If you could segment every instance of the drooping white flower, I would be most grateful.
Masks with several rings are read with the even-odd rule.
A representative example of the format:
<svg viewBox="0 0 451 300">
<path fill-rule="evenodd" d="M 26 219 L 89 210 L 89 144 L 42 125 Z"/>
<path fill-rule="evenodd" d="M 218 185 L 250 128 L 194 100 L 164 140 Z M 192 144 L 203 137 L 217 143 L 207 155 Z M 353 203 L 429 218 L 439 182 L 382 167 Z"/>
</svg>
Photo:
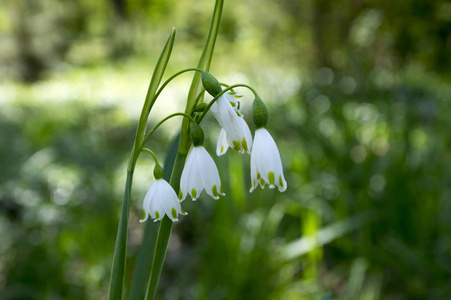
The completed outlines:
<svg viewBox="0 0 451 300">
<path fill-rule="evenodd" d="M 178 214 L 186 215 L 187 213 L 181 209 L 180 201 L 178 200 L 177 195 L 173 188 L 169 184 L 168 182 L 161 178 L 155 181 L 151 186 L 145 196 L 143 206 L 145 217 L 139 222 L 145 222 L 148 218 L 149 214 L 153 218 L 155 222 L 162 219 L 166 215 L 173 221 L 178 221 Z"/>
<path fill-rule="evenodd" d="M 205 190 L 209 195 L 215 199 L 219 199 L 219 195 L 225 195 L 221 190 L 221 182 L 217 168 L 213 160 L 203 146 L 194 146 L 190 152 L 186 161 L 181 177 L 179 199 L 181 200 L 185 199 L 186 195 L 189 193 L 194 201 L 198 198 L 202 191 Z"/>
<path fill-rule="evenodd" d="M 252 142 L 252 136 L 249 128 L 238 108 L 239 99 L 231 94 L 226 93 L 219 97 L 217 101 L 212 105 L 210 109 L 220 125 L 224 129 L 226 134 L 222 133 L 220 135 L 220 139 L 218 139 L 218 146 L 221 151 L 217 151 L 218 155 L 224 154 L 227 150 L 225 143 L 226 140 L 228 146 L 242 153 L 250 153 Z"/>
<path fill-rule="evenodd" d="M 287 183 L 284 177 L 281 159 L 277 146 L 269 132 L 263 127 L 256 130 L 254 138 L 254 142 L 251 155 L 251 187 L 250 192 L 254 191 L 259 184 L 263 189 L 266 183 L 267 183 L 272 190 L 276 185 L 281 193 L 287 189 Z"/>
</svg>

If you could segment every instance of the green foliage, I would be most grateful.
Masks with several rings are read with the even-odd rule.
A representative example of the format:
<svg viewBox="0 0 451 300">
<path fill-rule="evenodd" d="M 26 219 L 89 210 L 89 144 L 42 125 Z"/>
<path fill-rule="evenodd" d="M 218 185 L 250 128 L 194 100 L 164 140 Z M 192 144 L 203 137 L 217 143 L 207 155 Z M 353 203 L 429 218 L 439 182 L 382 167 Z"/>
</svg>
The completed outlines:
<svg viewBox="0 0 451 300">
<path fill-rule="evenodd" d="M 451 237 L 450 139 L 450 91 L 449 5 L 444 1 L 225 1 L 224 14 L 211 71 L 221 82 L 236 78 L 255 87 L 267 104 L 269 119 L 267 126 L 277 143 L 283 159 L 288 187 L 286 193 L 258 189 L 249 195 L 249 157 L 232 152 L 216 159 L 226 196 L 217 201 L 202 197 L 196 202 L 184 201 L 181 206 L 190 214 L 174 225 L 160 285 L 162 299 L 450 299 Z M 180 38 L 175 47 L 184 51 L 174 56 L 166 72 L 195 65 L 212 7 L 191 2 L 134 0 L 125 2 L 124 13 L 111 1 L 37 1 L 23 8 L 17 1 L 3 1 L 0 10 L 1 51 L 0 118 L 0 299 L 97 299 L 106 298 L 125 173 L 136 127 L 136 110 L 142 103 L 149 77 L 169 28 L 177 25 Z M 151 267 L 140 247 L 143 234 L 150 253 L 155 239 L 156 226 L 140 224 L 142 199 L 152 180 L 153 160 L 149 157 L 138 161 L 131 201 L 127 277 L 128 287 L 134 274 L 147 274 L 140 266 Z M 162 94 L 164 105 L 155 107 L 150 116 L 149 129 L 160 121 L 159 110 L 171 110 L 187 98 L 180 90 L 190 83 L 181 78 L 168 94 Z M 157 156 L 164 158 L 176 133 L 168 123 L 152 138 Z M 219 126 L 207 115 L 204 126 L 205 146 L 213 154 Z M 241 110 L 250 124 L 252 95 L 244 95 Z M 137 300 L 144 291 L 138 286 L 131 292 Z M 17 81 L 36 82 L 27 86 Z"/>
</svg>

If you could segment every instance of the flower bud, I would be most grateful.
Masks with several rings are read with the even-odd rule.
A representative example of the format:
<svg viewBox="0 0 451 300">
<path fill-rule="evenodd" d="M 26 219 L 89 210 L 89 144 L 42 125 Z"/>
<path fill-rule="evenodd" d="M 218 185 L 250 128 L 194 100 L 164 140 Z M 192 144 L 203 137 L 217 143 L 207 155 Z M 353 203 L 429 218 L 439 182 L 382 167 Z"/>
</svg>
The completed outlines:
<svg viewBox="0 0 451 300">
<path fill-rule="evenodd" d="M 194 107 L 193 112 L 203 112 L 208 105 L 207 103 L 202 103 Z"/>
<path fill-rule="evenodd" d="M 257 129 L 266 127 L 267 122 L 268 118 L 268 112 L 266 107 L 263 101 L 258 97 L 256 97 L 253 102 L 253 121 L 256 128 Z"/>
<path fill-rule="evenodd" d="M 191 127 L 191 137 L 194 147 L 201 146 L 203 145 L 204 138 L 204 134 L 203 131 L 199 125 L 195 123 L 193 123 Z"/>
<path fill-rule="evenodd" d="M 154 176 L 156 180 L 162 179 L 164 175 L 164 171 L 160 164 L 157 163 L 154 169 Z"/>
<path fill-rule="evenodd" d="M 202 72 L 202 83 L 204 87 L 209 94 L 214 97 L 219 94 L 222 90 L 221 86 L 217 79 L 207 72 Z"/>
</svg>

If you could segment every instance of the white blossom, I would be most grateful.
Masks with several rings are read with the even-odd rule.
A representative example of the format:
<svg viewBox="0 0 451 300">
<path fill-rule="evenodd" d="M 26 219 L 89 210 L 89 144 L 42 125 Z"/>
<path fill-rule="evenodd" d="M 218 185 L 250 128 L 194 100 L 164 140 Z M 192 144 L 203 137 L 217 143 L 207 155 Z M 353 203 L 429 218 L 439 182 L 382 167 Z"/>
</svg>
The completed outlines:
<svg viewBox="0 0 451 300">
<path fill-rule="evenodd" d="M 251 187 L 250 192 L 252 192 L 259 184 L 263 189 L 266 183 L 267 183 L 271 189 L 277 186 L 280 192 L 286 191 L 287 185 L 284 177 L 281 159 L 277 146 L 269 132 L 263 127 L 256 130 L 251 155 Z"/>
<path fill-rule="evenodd" d="M 166 214 L 172 221 L 178 221 L 178 214 L 186 215 L 187 213 L 181 209 L 180 201 L 178 200 L 177 195 L 173 188 L 170 186 L 168 182 L 163 179 L 157 179 L 151 186 L 145 196 L 143 206 L 145 217 L 139 222 L 145 222 L 148 218 L 149 214 L 155 221 L 161 220 Z"/>
<path fill-rule="evenodd" d="M 215 199 L 219 199 L 219 195 L 225 195 L 221 190 L 221 182 L 217 168 L 213 160 L 203 146 L 196 146 L 198 147 L 193 147 L 188 156 L 181 176 L 179 200 L 185 199 L 186 195 L 189 193 L 194 201 L 199 197 L 200 193 L 204 190 L 212 197 Z"/>
<path fill-rule="evenodd" d="M 224 129 L 226 134 L 221 133 L 218 143 L 219 150 L 224 149 L 221 151 L 217 151 L 218 155 L 222 155 L 227 151 L 226 141 L 228 146 L 242 153 L 250 153 L 252 142 L 252 136 L 249 128 L 238 108 L 239 99 L 233 95 L 226 93 L 218 98 L 218 100 L 212 105 L 210 109 L 220 125 Z"/>
</svg>

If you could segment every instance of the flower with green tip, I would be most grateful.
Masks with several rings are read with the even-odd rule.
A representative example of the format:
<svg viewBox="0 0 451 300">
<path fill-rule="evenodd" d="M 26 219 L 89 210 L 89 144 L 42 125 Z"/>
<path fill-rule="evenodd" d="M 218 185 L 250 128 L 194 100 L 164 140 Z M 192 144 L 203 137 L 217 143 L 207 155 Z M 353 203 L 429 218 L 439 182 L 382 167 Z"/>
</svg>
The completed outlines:
<svg viewBox="0 0 451 300">
<path fill-rule="evenodd" d="M 217 146 L 217 154 L 220 155 L 225 154 L 229 146 L 230 147 L 242 153 L 250 153 L 252 144 L 252 136 L 249 128 L 238 108 L 238 98 L 231 94 L 225 93 L 209 108 L 225 132 L 221 131 Z"/>
<path fill-rule="evenodd" d="M 173 221 L 178 221 L 178 214 L 186 215 L 187 213 L 182 210 L 181 206 L 176 193 L 172 187 L 170 186 L 168 182 L 161 178 L 153 183 L 145 196 L 143 205 L 144 213 L 144 217 L 140 222 L 145 222 L 148 218 L 149 214 L 153 218 L 155 222 L 160 220 L 166 215 Z"/>
<path fill-rule="evenodd" d="M 254 138 L 254 142 L 251 155 L 251 187 L 250 192 L 254 191 L 259 184 L 263 188 L 267 183 L 272 190 L 276 185 L 281 193 L 287 189 L 287 183 L 285 180 L 280 155 L 276 144 L 269 132 L 263 127 L 256 130 Z"/>
<path fill-rule="evenodd" d="M 193 202 L 197 199 L 204 189 L 209 195 L 215 199 L 219 199 L 219 195 L 225 195 L 221 189 L 221 183 L 218 170 L 212 158 L 203 146 L 199 145 L 192 148 L 187 158 L 181 177 L 179 199 L 183 201 L 188 193 L 191 195 Z"/>
</svg>

